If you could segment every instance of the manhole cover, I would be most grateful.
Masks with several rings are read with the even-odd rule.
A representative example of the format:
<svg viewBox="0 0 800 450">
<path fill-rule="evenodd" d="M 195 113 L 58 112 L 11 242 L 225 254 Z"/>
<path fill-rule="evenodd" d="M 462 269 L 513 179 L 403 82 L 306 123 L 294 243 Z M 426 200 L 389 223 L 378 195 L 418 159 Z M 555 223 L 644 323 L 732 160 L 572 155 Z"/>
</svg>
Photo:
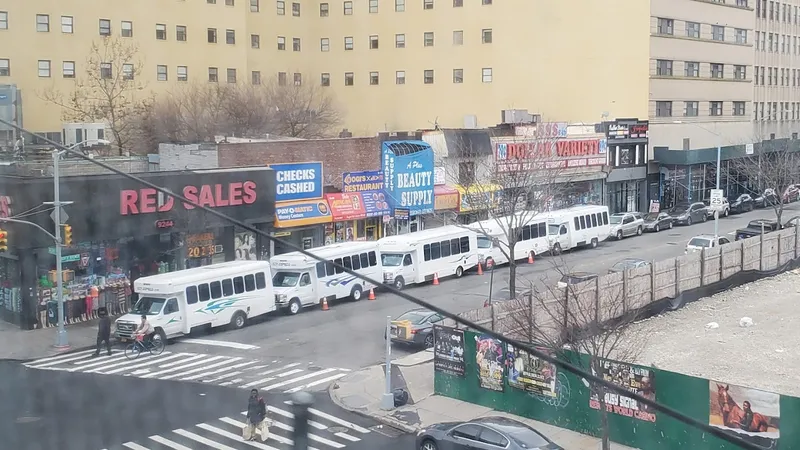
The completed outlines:
<svg viewBox="0 0 800 450">
<path fill-rule="evenodd" d="M 40 420 L 40 418 L 38 417 L 28 416 L 25 416 L 17 418 L 15 422 L 19 424 L 30 423 L 35 422 Z"/>
</svg>

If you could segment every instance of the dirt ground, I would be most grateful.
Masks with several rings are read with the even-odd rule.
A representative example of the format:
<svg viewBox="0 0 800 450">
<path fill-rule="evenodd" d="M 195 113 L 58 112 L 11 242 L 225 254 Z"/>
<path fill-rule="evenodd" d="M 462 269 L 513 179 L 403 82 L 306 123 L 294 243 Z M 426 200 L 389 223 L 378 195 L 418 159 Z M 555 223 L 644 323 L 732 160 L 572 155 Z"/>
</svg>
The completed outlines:
<svg viewBox="0 0 800 450">
<path fill-rule="evenodd" d="M 800 397 L 800 269 L 750 284 L 693 303 L 679 310 L 644 320 L 632 326 L 627 340 L 631 345 L 642 346 L 637 362 L 645 366 L 653 365 L 658 368 L 714 380 Z M 741 328 L 740 320 L 744 317 L 752 318 L 753 326 Z M 706 327 L 711 322 L 718 323 L 718 328 Z"/>
</svg>

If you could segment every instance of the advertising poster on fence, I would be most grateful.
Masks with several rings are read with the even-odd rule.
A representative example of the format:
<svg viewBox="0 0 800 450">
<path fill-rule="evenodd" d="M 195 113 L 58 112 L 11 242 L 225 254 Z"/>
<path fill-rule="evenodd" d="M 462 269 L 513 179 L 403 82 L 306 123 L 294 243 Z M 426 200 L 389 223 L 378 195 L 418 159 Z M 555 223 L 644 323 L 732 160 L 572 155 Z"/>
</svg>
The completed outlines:
<svg viewBox="0 0 800 450">
<path fill-rule="evenodd" d="M 624 363 L 606 360 L 602 362 L 603 366 L 601 376 L 605 379 L 632 392 L 651 400 L 655 400 L 655 375 L 653 371 L 647 368 L 639 367 Z M 608 392 L 604 395 L 606 408 L 608 412 L 649 422 L 656 422 L 656 414 L 645 405 L 641 405 L 634 399 L 612 392 Z M 592 393 L 590 399 L 590 407 L 594 409 L 600 409 L 601 404 L 596 394 Z"/>
<path fill-rule="evenodd" d="M 709 425 L 726 430 L 749 442 L 767 448 L 773 448 L 780 435 L 780 398 L 779 394 L 713 381 L 709 382 Z"/>
<path fill-rule="evenodd" d="M 512 387 L 545 396 L 556 397 L 556 366 L 531 355 L 526 351 L 522 349 L 517 349 L 508 343 L 506 354 L 507 358 L 508 384 Z M 544 351 L 546 349 L 538 349 Z"/>
<path fill-rule="evenodd" d="M 476 361 L 479 373 L 479 383 L 482 388 L 503 392 L 504 390 L 504 371 L 505 363 L 504 350 L 502 342 L 484 335 L 475 336 L 476 344 Z"/>
<path fill-rule="evenodd" d="M 463 330 L 447 327 L 435 325 L 433 330 L 434 334 L 434 367 L 435 371 L 457 376 L 461 377 L 465 377 L 464 348 L 464 337 Z"/>
</svg>

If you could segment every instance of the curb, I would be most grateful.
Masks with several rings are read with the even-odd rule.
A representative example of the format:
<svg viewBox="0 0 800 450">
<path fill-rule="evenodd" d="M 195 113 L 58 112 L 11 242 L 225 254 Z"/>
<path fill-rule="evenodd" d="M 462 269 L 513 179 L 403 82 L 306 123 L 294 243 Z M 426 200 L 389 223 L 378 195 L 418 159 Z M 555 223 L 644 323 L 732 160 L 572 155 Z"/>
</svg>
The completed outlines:
<svg viewBox="0 0 800 450">
<path fill-rule="evenodd" d="M 375 420 L 385 425 L 400 429 L 407 433 L 416 434 L 419 430 L 419 428 L 407 424 L 401 421 L 386 416 L 374 414 L 370 414 L 357 408 L 352 408 L 343 404 L 334 393 L 336 383 L 333 383 L 328 389 L 328 394 L 335 405 L 349 412 L 368 418 Z"/>
</svg>

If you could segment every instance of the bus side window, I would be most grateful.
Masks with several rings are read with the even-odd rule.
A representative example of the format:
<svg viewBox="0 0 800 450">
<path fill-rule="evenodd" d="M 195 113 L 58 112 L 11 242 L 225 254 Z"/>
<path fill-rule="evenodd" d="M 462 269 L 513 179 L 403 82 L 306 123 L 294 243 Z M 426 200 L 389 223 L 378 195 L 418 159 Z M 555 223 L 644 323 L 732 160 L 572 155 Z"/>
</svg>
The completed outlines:
<svg viewBox="0 0 800 450">
<path fill-rule="evenodd" d="M 233 281 L 235 294 L 240 294 L 244 292 L 245 291 L 243 277 L 239 276 L 240 277 L 234 277 Z"/>
<path fill-rule="evenodd" d="M 342 262 L 341 262 L 344 267 L 351 270 L 353 269 L 351 262 L 351 258 L 350 256 L 346 256 L 342 258 Z"/>
<path fill-rule="evenodd" d="M 376 266 L 377 264 L 377 259 L 376 252 L 374 251 L 370 251 L 368 254 L 369 262 L 369 266 Z"/>
<path fill-rule="evenodd" d="M 526 225 L 522 227 L 522 239 L 523 241 L 530 240 L 531 238 L 531 230 L 529 226 Z"/>
<path fill-rule="evenodd" d="M 575 217 L 574 219 L 574 223 L 575 229 L 576 231 L 581 229 L 580 226 L 580 222 L 578 217 Z"/>
<path fill-rule="evenodd" d="M 341 258 L 338 258 L 333 260 L 334 264 L 341 266 L 343 261 L 342 260 Z M 335 272 L 336 274 L 340 274 L 343 273 L 343 269 L 342 269 L 338 267 L 333 267 L 335 268 Z"/>
<path fill-rule="evenodd" d="M 459 239 L 455 238 L 457 239 L 451 239 L 450 241 L 451 251 L 451 255 L 456 255 L 460 254 L 460 248 Z"/>
<path fill-rule="evenodd" d="M 266 287 L 266 278 L 264 273 L 263 272 L 259 272 L 255 274 L 256 284 L 256 288 L 260 290 L 261 289 L 265 289 Z"/>
<path fill-rule="evenodd" d="M 233 295 L 233 287 L 232 280 L 230 279 L 224 279 L 223 281 L 222 279 L 222 284 L 223 296 L 227 297 Z"/>
<path fill-rule="evenodd" d="M 437 259 L 441 258 L 441 246 L 439 242 L 435 242 L 435 243 L 430 244 L 430 253 L 431 259 Z"/>
<path fill-rule="evenodd" d="M 423 248 L 424 260 L 425 261 L 430 261 L 431 259 L 431 247 L 429 244 L 425 244 Z"/>
<path fill-rule="evenodd" d="M 538 226 L 535 224 L 533 224 L 529 226 L 530 232 L 530 236 L 533 240 L 534 239 L 539 237 Z"/>
<path fill-rule="evenodd" d="M 595 214 L 592 214 L 591 217 L 592 227 L 596 227 L 598 226 L 597 217 Z"/>
<path fill-rule="evenodd" d="M 443 257 L 447 257 L 451 255 L 451 249 L 450 242 L 449 240 L 445 240 L 440 243 L 441 249 L 441 256 Z"/>
<path fill-rule="evenodd" d="M 470 250 L 469 242 L 469 238 L 467 237 L 461 237 L 460 240 L 460 245 L 461 253 L 468 253 Z"/>
<path fill-rule="evenodd" d="M 608 225 L 609 221 L 608 217 L 608 213 L 607 212 L 603 212 L 602 214 L 603 218 L 603 225 Z"/>
<path fill-rule="evenodd" d="M 586 228 L 586 224 L 584 215 L 579 217 L 580 225 L 580 229 L 582 230 Z"/>
<path fill-rule="evenodd" d="M 539 231 L 538 234 L 541 237 L 546 237 L 547 235 L 547 224 L 543 222 L 538 224 Z"/>
<path fill-rule="evenodd" d="M 352 266 L 353 270 L 358 270 L 361 268 L 360 259 L 359 255 L 357 254 L 351 257 L 352 262 Z"/>
<path fill-rule="evenodd" d="M 189 304 L 193 304 L 198 302 L 198 290 L 196 286 L 190 286 L 186 288 L 186 293 L 187 303 Z"/>
<path fill-rule="evenodd" d="M 316 263 L 316 268 L 317 278 L 319 279 L 323 278 L 326 276 L 325 263 L 321 262 Z"/>
<path fill-rule="evenodd" d="M 247 275 L 244 277 L 245 285 L 245 289 L 248 293 L 255 290 L 255 282 L 254 275 L 250 274 L 252 275 Z"/>
<path fill-rule="evenodd" d="M 212 299 L 217 299 L 222 297 L 222 290 L 220 281 L 210 282 L 210 287 L 211 295 Z"/>
<path fill-rule="evenodd" d="M 209 288 L 208 284 L 203 283 L 205 284 L 202 284 L 198 285 L 199 295 L 199 300 L 202 302 L 208 301 L 211 297 Z"/>
<path fill-rule="evenodd" d="M 370 264 L 370 259 L 367 253 L 361 253 L 360 256 L 360 263 L 362 268 L 366 268 L 371 266 L 369 265 L 373 265 L 375 264 Z"/>
<path fill-rule="evenodd" d="M 602 225 L 603 223 L 602 214 L 600 213 L 595 213 L 596 219 L 599 225 Z"/>
<path fill-rule="evenodd" d="M 336 271 L 332 261 L 328 260 L 327 262 L 326 260 L 326 272 L 327 276 L 331 276 L 335 275 Z"/>
</svg>

